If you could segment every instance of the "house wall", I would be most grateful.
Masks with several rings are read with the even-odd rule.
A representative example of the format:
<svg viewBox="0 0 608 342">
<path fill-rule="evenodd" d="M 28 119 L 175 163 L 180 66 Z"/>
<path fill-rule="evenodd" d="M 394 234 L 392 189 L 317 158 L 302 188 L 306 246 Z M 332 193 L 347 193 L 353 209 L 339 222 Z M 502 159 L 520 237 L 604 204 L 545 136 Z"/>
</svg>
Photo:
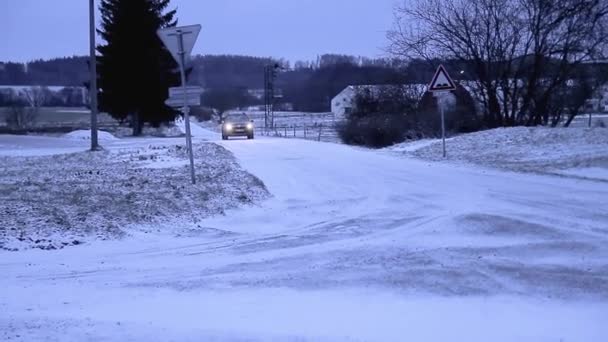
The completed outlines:
<svg viewBox="0 0 608 342">
<path fill-rule="evenodd" d="M 333 98 L 331 102 L 331 112 L 334 114 L 336 118 L 343 118 L 346 114 L 351 112 L 354 107 L 355 95 L 356 95 L 353 87 L 349 86 Z"/>
</svg>

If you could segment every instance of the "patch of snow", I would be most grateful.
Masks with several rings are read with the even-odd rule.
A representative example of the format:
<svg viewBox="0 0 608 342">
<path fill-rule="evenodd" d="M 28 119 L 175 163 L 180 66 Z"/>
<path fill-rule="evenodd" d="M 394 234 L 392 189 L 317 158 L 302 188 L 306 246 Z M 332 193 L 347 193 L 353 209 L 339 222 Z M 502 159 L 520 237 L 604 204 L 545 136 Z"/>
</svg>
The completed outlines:
<svg viewBox="0 0 608 342">
<path fill-rule="evenodd" d="M 86 140 L 91 141 L 91 131 L 87 130 L 77 130 L 63 135 L 63 138 L 67 139 L 76 140 Z M 101 142 L 105 142 L 119 140 L 115 136 L 110 133 L 104 131 L 98 130 L 98 140 Z"/>
<path fill-rule="evenodd" d="M 91 113 L 91 111 L 87 109 L 63 109 L 62 112 L 67 113 L 84 114 L 90 115 Z"/>
<path fill-rule="evenodd" d="M 608 182 L 608 167 L 589 167 L 585 168 L 576 168 L 557 171 L 557 173 L 585 178 L 603 180 Z"/>
<path fill-rule="evenodd" d="M 0 135 L 0 156 L 13 156 L 17 157 L 34 156 L 43 156 L 65 154 L 85 151 L 90 148 L 90 144 L 84 140 L 77 140 L 54 137 L 38 136 L 4 135 Z"/>
<path fill-rule="evenodd" d="M 5 315 L 0 318 L 0 338 L 28 341 L 43 341 L 59 339 L 65 341 L 99 340 L 110 341 L 267 341 L 340 341 L 426 341 L 431 342 L 464 341 L 476 342 L 603 341 L 608 331 L 603 318 L 608 306 L 604 303 L 593 305 L 585 303 L 566 305 L 546 300 L 526 300 L 510 297 L 486 298 L 482 297 L 458 298 L 410 297 L 383 291 L 371 290 L 353 290 L 297 291 L 286 289 L 233 289 L 181 291 L 151 287 L 135 288 L 131 287 L 117 288 L 112 285 L 94 287 L 77 285 L 68 280 L 69 285 L 39 285 L 34 283 L 24 288 L 3 287 Z"/>
<path fill-rule="evenodd" d="M 218 140 L 219 134 L 204 128 L 197 124 L 195 120 L 192 117 L 190 122 L 191 136 L 194 138 L 199 138 L 205 140 Z M 186 124 L 184 119 L 181 117 L 175 121 L 175 125 L 179 128 L 184 135 L 186 132 Z"/>
<path fill-rule="evenodd" d="M 441 142 L 441 140 L 435 139 L 422 139 L 420 140 L 408 141 L 388 147 L 386 150 L 392 152 L 396 152 L 400 153 L 407 152 L 413 152 L 436 143 Z"/>
</svg>

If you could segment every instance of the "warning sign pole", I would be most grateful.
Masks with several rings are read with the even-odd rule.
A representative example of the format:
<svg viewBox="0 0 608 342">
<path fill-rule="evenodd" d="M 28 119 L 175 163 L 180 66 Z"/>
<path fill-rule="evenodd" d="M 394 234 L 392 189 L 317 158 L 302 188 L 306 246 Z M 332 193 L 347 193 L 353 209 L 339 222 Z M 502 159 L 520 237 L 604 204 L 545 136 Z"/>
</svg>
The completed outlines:
<svg viewBox="0 0 608 342">
<path fill-rule="evenodd" d="M 444 106 L 442 103 L 440 106 L 441 123 L 442 137 L 443 154 L 443 158 L 447 158 L 446 146 L 446 142 L 445 137 L 446 139 L 445 128 L 445 111 Z"/>
<path fill-rule="evenodd" d="M 445 115 L 445 104 L 441 97 L 440 98 L 440 93 L 445 92 L 452 91 L 456 89 L 455 84 L 447 72 L 443 65 L 440 65 L 437 70 L 429 86 L 429 91 L 434 93 L 437 99 L 437 103 L 439 108 L 441 119 L 442 146 L 443 154 L 443 158 L 447 158 L 446 145 Z"/>
</svg>

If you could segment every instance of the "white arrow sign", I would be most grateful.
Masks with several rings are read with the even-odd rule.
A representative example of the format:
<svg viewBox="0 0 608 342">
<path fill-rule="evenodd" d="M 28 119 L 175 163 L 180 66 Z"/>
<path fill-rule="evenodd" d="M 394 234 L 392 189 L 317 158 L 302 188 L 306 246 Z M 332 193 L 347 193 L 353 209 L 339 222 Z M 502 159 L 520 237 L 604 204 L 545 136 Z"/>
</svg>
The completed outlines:
<svg viewBox="0 0 608 342">
<path fill-rule="evenodd" d="M 201 96 L 188 94 L 185 99 L 184 96 L 171 97 L 166 100 L 165 103 L 167 106 L 175 108 L 181 108 L 187 105 L 188 106 L 200 106 L 201 102 L 200 101 L 200 97 Z"/>
<path fill-rule="evenodd" d="M 184 64 L 187 64 L 190 58 L 190 55 L 193 49 L 201 29 L 201 25 L 189 25 L 191 26 L 174 27 L 157 30 L 157 34 L 179 65 L 182 63 L 181 54 L 183 54 L 184 60 Z M 182 40 L 180 43 L 180 37 L 181 36 Z"/>
<path fill-rule="evenodd" d="M 169 88 L 169 97 L 178 97 L 185 93 L 189 95 L 198 96 L 202 95 L 204 91 L 202 87 L 198 86 L 188 86 L 184 87 L 173 87 Z"/>
</svg>

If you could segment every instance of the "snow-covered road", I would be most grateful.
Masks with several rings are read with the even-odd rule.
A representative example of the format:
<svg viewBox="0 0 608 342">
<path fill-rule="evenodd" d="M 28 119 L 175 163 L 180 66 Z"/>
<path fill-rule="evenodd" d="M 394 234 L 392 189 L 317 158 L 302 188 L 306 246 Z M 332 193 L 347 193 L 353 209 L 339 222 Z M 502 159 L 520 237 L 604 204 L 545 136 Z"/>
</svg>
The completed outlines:
<svg viewBox="0 0 608 342">
<path fill-rule="evenodd" d="M 606 341 L 608 332 L 608 183 L 513 173 L 407 159 L 393 154 L 311 141 L 279 139 L 234 140 L 219 143 L 234 153 L 243 167 L 265 182 L 273 198 L 257 206 L 232 211 L 199 224 L 219 233 L 213 236 L 179 237 L 138 233 L 123 241 L 104 242 L 57 251 L 0 252 L 0 339 L 30 340 L 155 340 L 240 340 L 489 341 Z M 195 138 L 217 139 L 217 135 L 195 127 Z"/>
</svg>

